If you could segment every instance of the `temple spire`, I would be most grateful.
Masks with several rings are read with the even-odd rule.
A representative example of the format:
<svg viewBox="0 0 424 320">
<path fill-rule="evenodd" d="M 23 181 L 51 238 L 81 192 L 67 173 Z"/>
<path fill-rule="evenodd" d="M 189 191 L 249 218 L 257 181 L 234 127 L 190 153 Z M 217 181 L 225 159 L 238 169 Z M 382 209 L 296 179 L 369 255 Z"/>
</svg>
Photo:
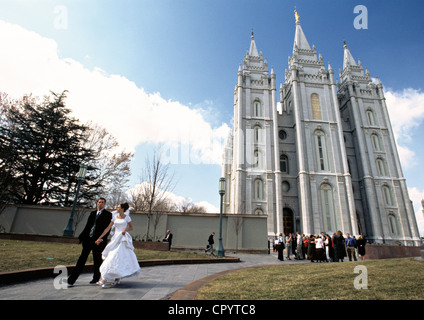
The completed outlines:
<svg viewBox="0 0 424 320">
<path fill-rule="evenodd" d="M 254 38 L 254 34 L 252 30 L 251 41 L 249 52 L 249 55 L 252 56 L 259 56 L 258 52 Z"/>
<path fill-rule="evenodd" d="M 311 49 L 304 33 L 301 27 L 299 19 L 300 16 L 298 14 L 296 10 L 295 9 L 296 27 L 296 31 L 295 36 L 294 47 L 298 47 L 296 48 L 301 49 L 311 50 Z"/>
<path fill-rule="evenodd" d="M 357 66 L 357 65 L 352 55 L 349 50 L 345 41 L 344 42 L 344 56 L 343 69 L 345 69 L 349 66 Z"/>
</svg>

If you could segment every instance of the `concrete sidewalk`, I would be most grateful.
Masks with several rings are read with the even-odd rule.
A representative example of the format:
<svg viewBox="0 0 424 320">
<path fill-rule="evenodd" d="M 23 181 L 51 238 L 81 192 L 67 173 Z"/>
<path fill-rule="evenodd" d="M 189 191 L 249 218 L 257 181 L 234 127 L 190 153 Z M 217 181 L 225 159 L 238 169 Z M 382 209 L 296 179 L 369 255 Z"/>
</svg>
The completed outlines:
<svg viewBox="0 0 424 320">
<path fill-rule="evenodd" d="M 181 265 L 170 265 L 143 267 L 139 276 L 122 280 L 120 284 L 114 287 L 102 288 L 89 282 L 92 278 L 92 273 L 82 273 L 74 286 L 66 289 L 55 289 L 55 279 L 51 278 L 0 287 L 0 300 L 112 300 L 116 298 L 126 300 L 158 300 L 181 299 L 185 300 L 194 298 L 196 291 L 204 284 L 220 275 L 219 273 L 241 268 L 270 265 L 298 264 L 310 261 L 306 260 L 299 261 L 293 260 L 279 261 L 276 254 L 250 254 L 232 255 L 240 258 L 240 262 L 230 263 L 197 264 Z"/>
</svg>

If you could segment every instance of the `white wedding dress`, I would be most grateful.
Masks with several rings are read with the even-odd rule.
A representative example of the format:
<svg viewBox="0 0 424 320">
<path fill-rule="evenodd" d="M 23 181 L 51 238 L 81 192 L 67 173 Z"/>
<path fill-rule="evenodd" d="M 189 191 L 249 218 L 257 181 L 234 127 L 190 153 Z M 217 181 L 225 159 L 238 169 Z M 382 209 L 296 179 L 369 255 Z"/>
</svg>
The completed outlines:
<svg viewBox="0 0 424 320">
<path fill-rule="evenodd" d="M 137 258 L 134 252 L 134 248 L 131 235 L 127 232 L 123 236 L 122 232 L 127 226 L 131 219 L 128 214 L 122 219 L 115 215 L 112 220 L 114 223 L 115 228 L 114 233 L 110 241 L 102 253 L 102 256 L 104 260 L 100 268 L 100 271 L 102 279 L 108 282 L 114 282 L 115 280 L 130 277 L 137 276 L 141 271 Z"/>
</svg>

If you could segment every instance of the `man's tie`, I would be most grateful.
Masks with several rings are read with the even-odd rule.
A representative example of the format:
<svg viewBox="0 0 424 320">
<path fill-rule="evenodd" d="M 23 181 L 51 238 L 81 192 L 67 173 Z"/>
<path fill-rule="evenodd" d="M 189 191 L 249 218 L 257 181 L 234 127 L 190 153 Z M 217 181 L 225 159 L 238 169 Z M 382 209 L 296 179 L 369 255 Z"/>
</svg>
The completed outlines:
<svg viewBox="0 0 424 320">
<path fill-rule="evenodd" d="M 90 238 L 94 236 L 94 230 L 95 232 L 97 218 L 100 216 L 101 212 L 102 211 L 98 211 L 96 215 L 95 221 L 92 228 L 91 229 L 89 234 Z"/>
</svg>

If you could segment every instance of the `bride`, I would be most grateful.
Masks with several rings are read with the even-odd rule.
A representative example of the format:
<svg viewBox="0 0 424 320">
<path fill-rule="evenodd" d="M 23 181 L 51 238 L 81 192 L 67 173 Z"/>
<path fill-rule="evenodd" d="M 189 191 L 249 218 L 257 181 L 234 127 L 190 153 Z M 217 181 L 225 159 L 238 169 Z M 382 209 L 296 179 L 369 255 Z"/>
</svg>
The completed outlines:
<svg viewBox="0 0 424 320">
<path fill-rule="evenodd" d="M 127 231 L 134 230 L 129 215 L 129 207 L 127 203 L 118 205 L 116 214 L 109 225 L 95 243 L 98 245 L 102 242 L 102 237 L 115 225 L 115 232 L 111 240 L 102 253 L 102 257 L 104 260 L 100 268 L 101 279 L 97 284 L 101 285 L 104 289 L 106 282 L 112 282 L 112 285 L 118 284 L 122 278 L 137 276 L 141 270 L 135 254 L 131 236 Z"/>
</svg>

